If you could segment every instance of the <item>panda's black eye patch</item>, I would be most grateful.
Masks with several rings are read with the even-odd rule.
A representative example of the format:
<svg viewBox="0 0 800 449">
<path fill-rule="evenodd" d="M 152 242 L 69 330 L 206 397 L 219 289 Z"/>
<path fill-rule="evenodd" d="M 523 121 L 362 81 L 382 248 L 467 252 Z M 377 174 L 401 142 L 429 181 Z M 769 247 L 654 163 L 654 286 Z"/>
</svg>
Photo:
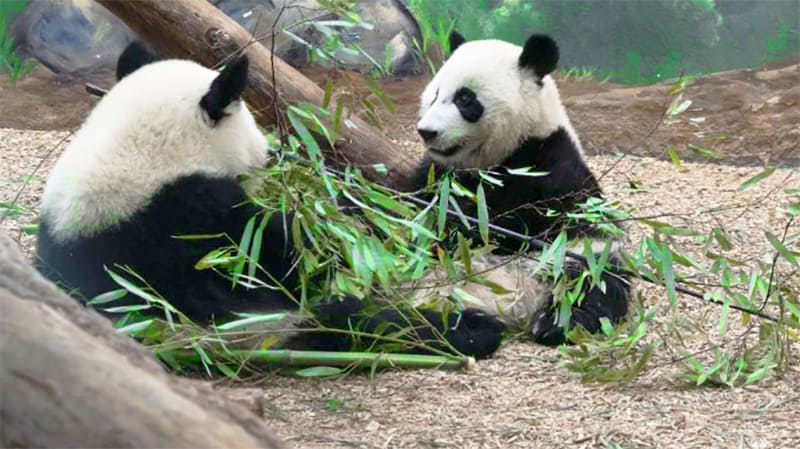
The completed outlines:
<svg viewBox="0 0 800 449">
<path fill-rule="evenodd" d="M 484 111 L 484 107 L 477 98 L 476 92 L 467 87 L 460 87 L 455 93 L 453 97 L 453 102 L 458 109 L 465 121 L 473 123 L 478 121 L 481 117 Z"/>
</svg>

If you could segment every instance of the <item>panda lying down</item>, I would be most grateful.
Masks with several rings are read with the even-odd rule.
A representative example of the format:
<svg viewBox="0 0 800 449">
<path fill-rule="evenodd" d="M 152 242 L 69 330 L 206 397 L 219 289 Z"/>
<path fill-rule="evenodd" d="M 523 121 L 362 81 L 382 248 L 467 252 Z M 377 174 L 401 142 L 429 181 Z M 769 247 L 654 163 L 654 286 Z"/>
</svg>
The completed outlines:
<svg viewBox="0 0 800 449">
<path fill-rule="evenodd" d="M 229 280 L 211 270 L 195 270 L 195 262 L 214 249 L 229 244 L 227 238 L 192 240 L 174 238 L 179 235 L 223 235 L 239 238 L 249 218 L 265 212 L 248 201 L 248 183 L 240 184 L 236 178 L 266 163 L 266 141 L 241 97 L 247 82 L 248 60 L 244 57 L 229 62 L 220 73 L 186 60 L 158 60 L 135 42 L 119 58 L 116 84 L 96 106 L 52 170 L 43 195 L 37 245 L 39 271 L 82 300 L 118 288 L 103 267 L 130 266 L 174 306 L 193 319 L 203 322 L 241 312 L 295 310 L 297 306 L 290 296 L 275 289 L 232 288 Z M 425 91 L 419 128 L 429 150 L 413 185 L 415 189 L 431 161 L 438 173 L 454 169 L 523 164 L 552 172 L 547 177 L 518 179 L 509 174 L 504 187 L 486 194 L 495 223 L 546 238 L 555 222 L 541 211 L 522 209 L 511 215 L 502 215 L 527 202 L 543 202 L 546 208 L 565 210 L 582 197 L 599 194 L 599 188 L 581 158 L 580 149 L 549 74 L 557 59 L 555 45 L 543 38 L 532 38 L 524 49 L 497 41 L 472 42 L 459 47 Z M 477 357 L 488 356 L 498 348 L 507 325 L 487 308 L 468 308 L 452 315 L 420 309 L 420 318 L 409 318 L 388 307 L 365 318 L 361 301 L 349 297 L 328 299 L 312 311 L 323 326 L 347 330 L 357 321 L 364 332 L 390 332 L 413 323 L 417 336 L 438 349 L 449 349 L 434 338 L 440 334 L 459 352 Z M 277 277 L 292 294 L 299 290 L 291 238 L 285 238 L 283 218 L 273 217 L 264 229 L 261 263 L 265 284 Z M 580 305 L 573 308 L 573 323 L 595 331 L 601 316 L 617 322 L 627 311 L 627 285 L 615 278 L 607 278 L 605 295 L 593 288 Z M 555 323 L 548 301 L 522 294 L 521 299 L 538 305 L 531 315 L 535 340 L 548 344 L 564 342 L 564 330 Z M 346 333 L 299 332 L 284 344 L 288 347 L 327 350 L 348 350 L 353 343 Z M 601 238 L 594 229 L 588 226 L 579 233 Z M 456 173 L 468 187 L 473 175 Z M 456 33 L 451 38 L 454 49 L 462 43 Z M 521 293 L 536 291 L 520 283 Z M 408 352 L 425 352 L 412 346 Z"/>
</svg>

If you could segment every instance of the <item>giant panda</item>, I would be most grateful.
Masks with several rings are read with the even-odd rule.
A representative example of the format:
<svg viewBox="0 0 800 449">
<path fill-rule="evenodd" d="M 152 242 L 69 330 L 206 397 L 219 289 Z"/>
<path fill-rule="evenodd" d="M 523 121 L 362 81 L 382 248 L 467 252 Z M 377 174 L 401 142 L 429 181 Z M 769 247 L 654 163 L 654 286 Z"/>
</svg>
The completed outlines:
<svg viewBox="0 0 800 449">
<path fill-rule="evenodd" d="M 246 55 L 229 61 L 219 73 L 188 60 L 160 59 L 141 44 L 134 42 L 121 54 L 117 67 L 118 82 L 97 104 L 53 168 L 43 193 L 37 244 L 37 266 L 42 273 L 82 300 L 119 288 L 105 270 L 128 266 L 187 317 L 202 323 L 229 317 L 232 313 L 298 309 L 295 300 L 278 288 L 232 288 L 231 280 L 212 270 L 197 270 L 194 265 L 211 250 L 238 242 L 249 219 L 266 212 L 248 200 L 255 178 L 242 185 L 237 178 L 266 163 L 267 141 L 241 97 L 247 83 L 248 61 Z M 366 332 L 391 332 L 412 322 L 420 339 L 430 340 L 435 335 L 444 335 L 448 343 L 461 353 L 477 357 L 489 355 L 498 347 L 503 327 L 495 318 L 476 309 L 448 317 L 432 311 L 420 311 L 427 324 L 388 309 L 364 316 L 365 308 L 359 300 L 350 297 L 325 300 L 312 311 L 323 325 L 341 330 L 359 326 Z M 266 272 L 261 282 L 274 286 L 276 278 L 293 294 L 299 290 L 292 240 L 284 234 L 284 218 L 275 213 L 264 229 L 260 264 Z M 286 346 L 305 349 L 346 350 L 352 345 L 346 333 L 299 332 Z M 205 239 L 178 238 L 189 235 L 219 236 Z"/>
<path fill-rule="evenodd" d="M 566 224 L 566 215 L 578 211 L 578 203 L 602 195 L 601 188 L 584 160 L 580 141 L 570 122 L 551 74 L 558 62 L 559 50 L 553 39 L 545 35 L 532 35 L 522 47 L 499 40 L 467 41 L 455 30 L 450 36 L 451 55 L 424 90 L 421 96 L 417 130 L 425 145 L 425 154 L 406 190 L 424 194 L 431 172 L 437 180 L 447 173 L 463 186 L 475 192 L 481 180 L 478 170 L 490 170 L 491 176 L 502 181 L 502 186 L 483 181 L 489 223 L 551 243 L 564 228 L 575 252 L 580 252 L 587 241 L 596 255 L 606 250 L 610 266 L 620 268 L 619 245 L 623 239 L 616 235 L 607 235 L 601 227 L 578 217 Z M 583 300 L 572 307 L 569 323 L 555 308 L 556 287 L 552 281 L 536 274 L 537 263 L 511 255 L 524 248 L 521 239 L 497 235 L 494 253 L 472 262 L 472 272 L 485 271 L 488 283 L 467 282 L 460 285 L 486 312 L 502 315 L 504 322 L 521 321 L 527 325 L 534 341 L 546 345 L 557 345 L 567 342 L 567 331 L 578 325 L 591 332 L 601 330 L 601 317 L 617 324 L 627 315 L 631 288 L 626 277 L 606 271 L 602 278 L 604 286 L 591 288 L 587 278 L 583 285 Z M 458 205 L 465 214 L 477 217 L 477 208 L 475 199 L 458 197 Z M 567 260 L 564 273 L 568 279 L 577 279 L 583 271 L 581 264 Z M 444 287 L 418 288 L 427 294 L 446 296 L 458 285 L 453 283 Z M 433 281 L 446 281 L 438 271 L 423 279 L 433 285 Z M 486 286 L 498 284 L 508 291 L 497 296 Z M 546 176 L 531 176 L 518 171 L 523 168 Z"/>
</svg>

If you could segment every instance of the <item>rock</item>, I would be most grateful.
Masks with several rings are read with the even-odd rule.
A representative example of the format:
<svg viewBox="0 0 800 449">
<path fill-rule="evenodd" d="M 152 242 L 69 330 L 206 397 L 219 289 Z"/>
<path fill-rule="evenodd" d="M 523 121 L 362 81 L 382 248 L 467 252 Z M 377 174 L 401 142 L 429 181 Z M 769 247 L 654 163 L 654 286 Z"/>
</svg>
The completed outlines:
<svg viewBox="0 0 800 449">
<path fill-rule="evenodd" d="M 126 25 L 97 3 L 86 0 L 31 0 L 24 11 L 15 18 L 11 26 L 11 33 L 20 56 L 34 58 L 57 74 L 86 79 L 96 72 L 113 67 L 118 56 L 127 44 L 136 36 Z"/>
</svg>

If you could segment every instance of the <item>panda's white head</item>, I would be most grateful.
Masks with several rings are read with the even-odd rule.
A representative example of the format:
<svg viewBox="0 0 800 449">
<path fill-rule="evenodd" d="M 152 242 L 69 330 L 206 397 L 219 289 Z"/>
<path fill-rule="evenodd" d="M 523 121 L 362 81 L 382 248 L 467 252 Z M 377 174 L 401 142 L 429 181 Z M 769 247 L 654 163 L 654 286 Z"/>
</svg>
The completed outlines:
<svg viewBox="0 0 800 449">
<path fill-rule="evenodd" d="M 236 176 L 264 164 L 266 157 L 266 141 L 241 97 L 247 82 L 248 61 L 245 57 L 229 62 L 220 73 L 188 60 L 172 60 L 154 61 L 141 46 L 132 45 L 121 55 L 117 70 L 119 81 L 97 104 L 53 169 L 43 195 L 42 214 L 57 237 L 66 240 L 74 236 L 86 234 L 125 218 L 141 208 L 160 187 L 184 175 L 202 173 L 214 176 Z"/>
<path fill-rule="evenodd" d="M 559 55 L 557 44 L 549 36 L 535 35 L 529 38 L 523 47 L 497 40 L 467 41 L 455 31 L 450 35 L 451 56 L 428 85 L 421 96 L 420 117 L 417 128 L 426 145 L 428 155 L 438 163 L 455 168 L 487 168 L 501 163 L 516 150 L 523 140 L 533 137 L 545 138 L 561 127 L 569 132 L 579 149 L 579 143 L 570 124 L 554 81 L 549 75 L 556 67 Z"/>
</svg>

